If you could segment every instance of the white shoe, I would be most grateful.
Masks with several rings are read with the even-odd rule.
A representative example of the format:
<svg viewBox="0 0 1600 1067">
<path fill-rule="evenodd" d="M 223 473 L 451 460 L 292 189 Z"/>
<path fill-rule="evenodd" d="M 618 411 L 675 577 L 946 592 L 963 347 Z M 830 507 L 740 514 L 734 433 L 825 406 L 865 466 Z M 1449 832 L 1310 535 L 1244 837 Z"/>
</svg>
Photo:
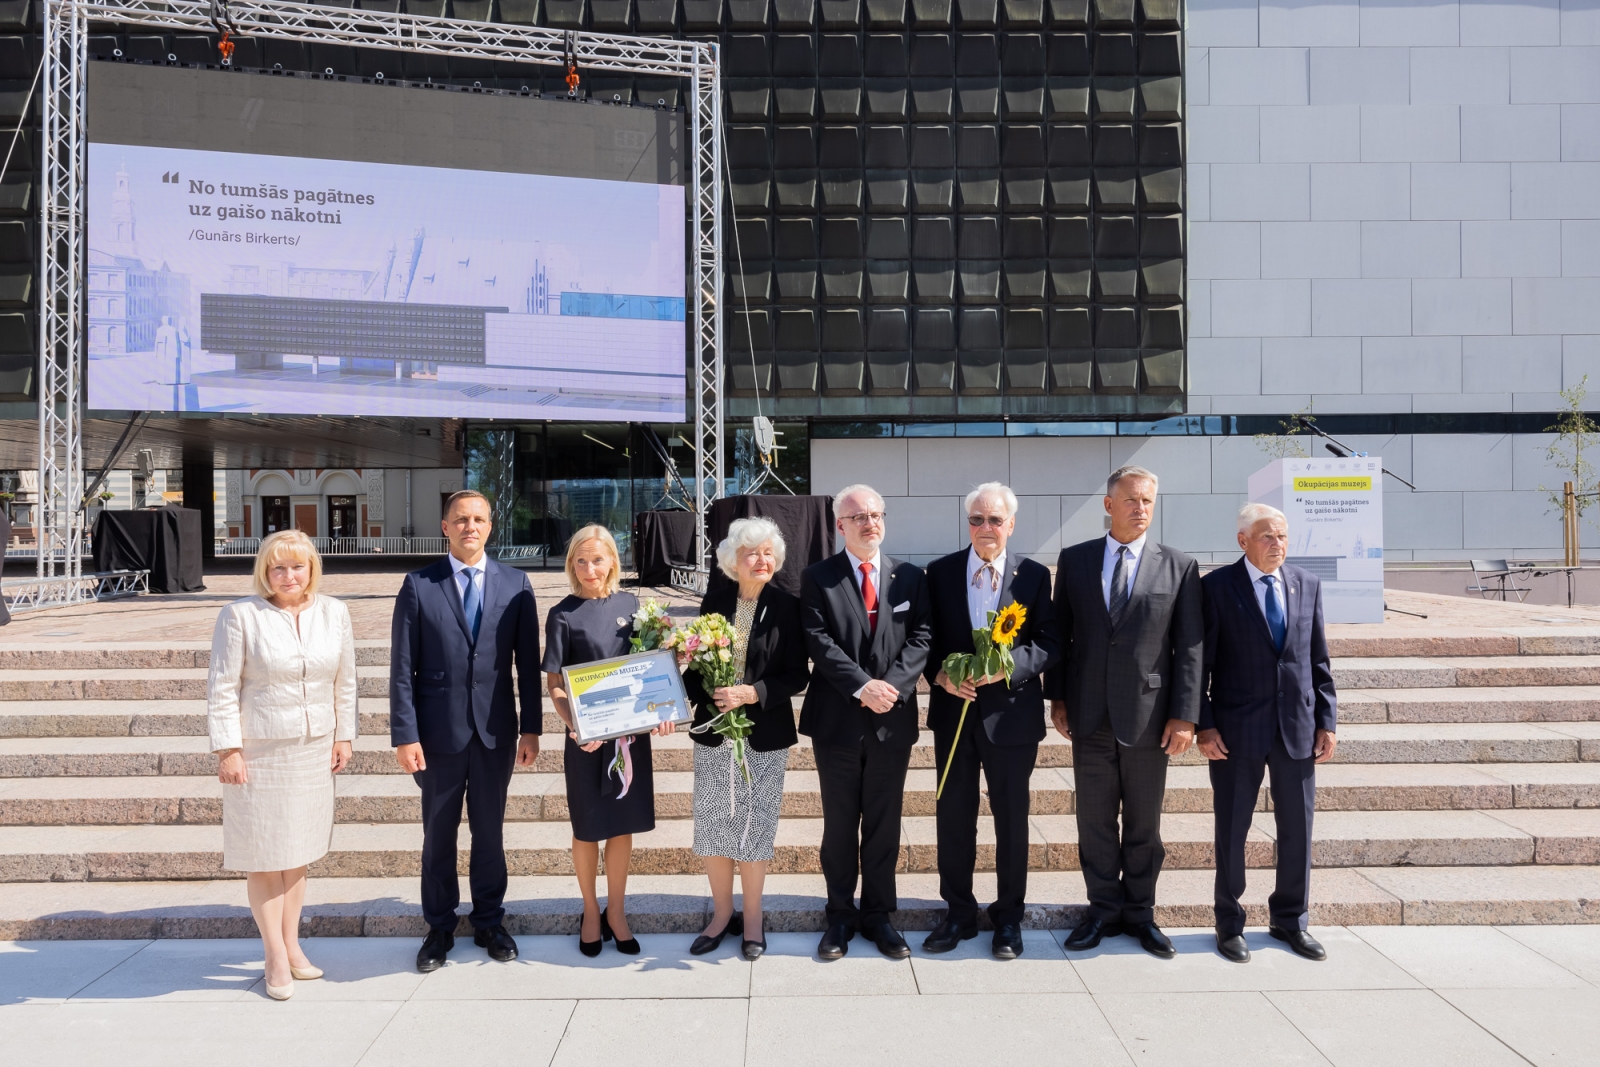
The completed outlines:
<svg viewBox="0 0 1600 1067">
<path fill-rule="evenodd" d="M 287 1000 L 294 994 L 295 988 L 292 982 L 290 984 L 279 987 L 268 984 L 265 988 L 268 996 L 273 999 L 281 1001 Z"/>
<path fill-rule="evenodd" d="M 307 981 L 323 978 L 324 970 L 313 965 L 302 967 L 291 966 L 291 975 L 294 980 Z"/>
</svg>

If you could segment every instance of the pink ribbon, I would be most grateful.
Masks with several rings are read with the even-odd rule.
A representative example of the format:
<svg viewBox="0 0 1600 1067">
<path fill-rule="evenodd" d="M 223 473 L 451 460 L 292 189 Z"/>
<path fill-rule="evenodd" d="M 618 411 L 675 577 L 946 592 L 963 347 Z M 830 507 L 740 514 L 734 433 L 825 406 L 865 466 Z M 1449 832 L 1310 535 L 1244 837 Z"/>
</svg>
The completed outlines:
<svg viewBox="0 0 1600 1067">
<path fill-rule="evenodd" d="M 631 755 L 632 736 L 624 736 L 616 739 L 617 754 L 608 768 L 608 775 L 617 772 L 623 787 L 616 798 L 620 800 L 627 795 L 633 779 L 633 767 Z M 621 764 L 620 772 L 617 764 Z"/>
</svg>

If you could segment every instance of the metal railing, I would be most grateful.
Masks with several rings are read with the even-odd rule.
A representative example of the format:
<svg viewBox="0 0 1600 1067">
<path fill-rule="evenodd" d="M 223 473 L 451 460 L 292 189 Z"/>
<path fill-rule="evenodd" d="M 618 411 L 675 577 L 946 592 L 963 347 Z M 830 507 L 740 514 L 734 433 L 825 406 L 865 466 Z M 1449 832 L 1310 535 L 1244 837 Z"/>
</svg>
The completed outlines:
<svg viewBox="0 0 1600 1067">
<path fill-rule="evenodd" d="M 149 593 L 149 570 L 122 570 L 69 576 L 16 579 L 0 582 L 0 594 L 13 614 L 33 610 L 70 605 L 90 600 L 109 600 Z"/>
<path fill-rule="evenodd" d="M 321 556 L 343 556 L 390 555 L 404 556 L 442 555 L 450 549 L 445 537 L 332 537 L 319 536 L 310 539 Z M 254 537 L 218 539 L 215 543 L 215 555 L 219 557 L 252 557 L 259 551 L 262 539 Z M 493 547 L 488 551 L 496 558 L 505 561 L 541 560 L 547 556 L 548 546 L 540 545 L 512 545 Z"/>
</svg>

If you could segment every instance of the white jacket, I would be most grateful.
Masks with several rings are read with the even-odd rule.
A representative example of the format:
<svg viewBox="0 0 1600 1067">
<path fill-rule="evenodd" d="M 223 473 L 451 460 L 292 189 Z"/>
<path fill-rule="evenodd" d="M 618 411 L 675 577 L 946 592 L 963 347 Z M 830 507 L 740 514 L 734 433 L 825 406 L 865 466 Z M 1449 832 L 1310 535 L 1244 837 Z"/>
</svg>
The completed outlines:
<svg viewBox="0 0 1600 1067">
<path fill-rule="evenodd" d="M 235 602 L 222 609 L 214 632 L 208 682 L 208 728 L 212 752 L 242 747 L 242 739 L 283 739 L 334 733 L 335 740 L 348 741 L 356 738 L 358 689 L 353 632 L 347 608 L 332 596 L 318 595 L 299 615 L 297 632 L 295 616 L 255 595 Z"/>
</svg>

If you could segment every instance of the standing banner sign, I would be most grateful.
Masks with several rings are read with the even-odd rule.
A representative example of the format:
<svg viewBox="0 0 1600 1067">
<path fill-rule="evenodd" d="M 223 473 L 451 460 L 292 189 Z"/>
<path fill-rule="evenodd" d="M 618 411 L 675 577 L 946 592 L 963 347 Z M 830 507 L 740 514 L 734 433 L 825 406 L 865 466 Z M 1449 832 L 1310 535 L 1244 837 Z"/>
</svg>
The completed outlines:
<svg viewBox="0 0 1600 1067">
<path fill-rule="evenodd" d="M 1288 562 L 1309 571 L 1322 580 L 1325 622 L 1379 623 L 1383 621 L 1383 578 L 1382 459 L 1375 457 L 1321 458 L 1289 458 L 1276 460 L 1251 475 L 1248 481 L 1249 500 L 1278 508 L 1287 516 L 1289 540 Z"/>
</svg>

